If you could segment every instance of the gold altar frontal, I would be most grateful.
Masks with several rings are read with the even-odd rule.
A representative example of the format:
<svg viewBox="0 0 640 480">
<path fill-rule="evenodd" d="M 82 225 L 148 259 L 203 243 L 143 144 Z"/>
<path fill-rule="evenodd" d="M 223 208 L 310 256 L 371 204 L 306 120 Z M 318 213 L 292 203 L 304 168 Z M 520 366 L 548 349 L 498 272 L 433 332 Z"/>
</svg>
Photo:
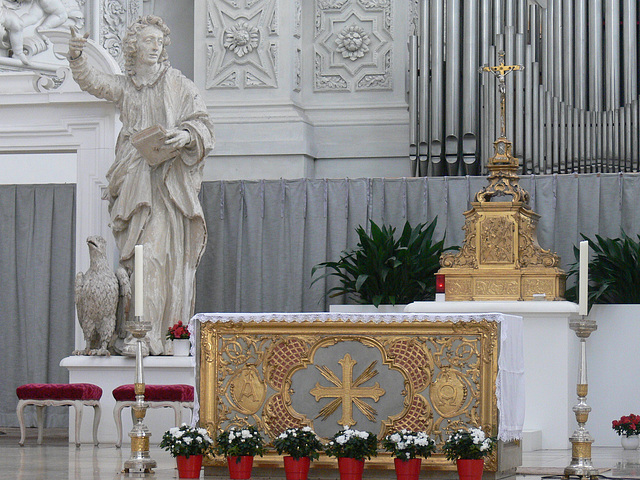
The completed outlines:
<svg viewBox="0 0 640 480">
<path fill-rule="evenodd" d="M 199 422 L 213 435 L 231 426 L 255 425 L 269 442 L 287 428 L 309 425 L 324 441 L 346 425 L 375 433 L 379 439 L 396 430 L 405 429 L 428 432 L 435 440 L 439 451 L 451 432 L 463 426 L 476 425 L 495 435 L 498 428 L 496 381 L 500 343 L 500 327 L 498 322 L 485 320 L 458 322 L 406 321 L 383 323 L 345 321 L 341 320 L 311 320 L 302 322 L 270 321 L 251 322 L 235 321 L 210 321 L 200 324 L 199 361 Z M 455 466 L 439 453 L 423 462 L 426 470 L 455 470 Z M 255 467 L 282 467 L 282 458 L 270 447 L 264 457 L 255 459 Z M 393 469 L 393 458 L 381 452 L 378 457 L 367 461 L 367 468 Z M 313 468 L 337 468 L 336 460 L 322 455 Z M 498 466 L 496 453 L 486 461 L 485 471 L 495 472 Z M 223 466 L 224 458 L 205 458 L 205 466 Z"/>
</svg>

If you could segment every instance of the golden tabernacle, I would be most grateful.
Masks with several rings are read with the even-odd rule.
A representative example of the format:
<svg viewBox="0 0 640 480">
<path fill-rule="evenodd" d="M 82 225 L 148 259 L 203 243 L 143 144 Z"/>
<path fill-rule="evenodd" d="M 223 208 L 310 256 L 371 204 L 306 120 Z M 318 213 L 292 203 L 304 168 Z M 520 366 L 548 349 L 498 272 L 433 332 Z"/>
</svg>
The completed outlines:
<svg viewBox="0 0 640 480">
<path fill-rule="evenodd" d="M 531 300 L 538 296 L 547 300 L 562 300 L 564 296 L 566 275 L 558 267 L 560 260 L 558 255 L 540 247 L 537 240 L 536 229 L 539 215 L 532 211 L 529 202 L 529 194 L 519 184 L 518 170 L 519 162 L 512 154 L 512 142 L 506 138 L 505 115 L 505 76 L 512 71 L 521 70 L 519 65 L 504 65 L 504 52 L 500 52 L 501 64 L 494 67 L 482 67 L 482 71 L 490 72 L 498 78 L 501 97 L 501 135 L 494 143 L 494 156 L 490 158 L 487 167 L 490 173 L 488 177 L 489 184 L 476 194 L 470 210 L 465 213 L 465 240 L 459 252 L 443 254 L 440 261 L 442 267 L 437 273 L 445 275 L 445 296 L 447 300 Z M 511 196 L 511 201 L 491 201 L 504 196 Z"/>
<path fill-rule="evenodd" d="M 212 435 L 231 426 L 256 426 L 269 442 L 289 427 L 309 426 L 324 440 L 346 426 L 375 433 L 379 439 L 397 430 L 427 431 L 440 448 L 452 431 L 475 424 L 495 436 L 498 432 L 498 405 L 496 395 L 500 342 L 501 314 L 472 315 L 451 317 L 420 314 L 372 315 L 319 313 L 315 314 L 200 314 L 195 317 L 200 325 L 199 380 L 200 422 Z M 425 468 L 431 470 L 455 470 L 455 465 L 447 461 L 442 454 L 437 454 L 425 461 Z M 264 457 L 254 459 L 257 467 L 279 467 L 282 461 L 272 448 Z M 393 468 L 393 459 L 382 452 L 378 457 L 367 461 L 368 468 Z M 506 447 L 501 441 L 498 453 L 490 457 L 486 465 L 487 474 L 501 470 L 499 457 Z M 313 468 L 336 468 L 336 460 L 322 455 Z M 211 457 L 205 460 L 205 466 L 223 466 L 224 459 Z"/>
</svg>

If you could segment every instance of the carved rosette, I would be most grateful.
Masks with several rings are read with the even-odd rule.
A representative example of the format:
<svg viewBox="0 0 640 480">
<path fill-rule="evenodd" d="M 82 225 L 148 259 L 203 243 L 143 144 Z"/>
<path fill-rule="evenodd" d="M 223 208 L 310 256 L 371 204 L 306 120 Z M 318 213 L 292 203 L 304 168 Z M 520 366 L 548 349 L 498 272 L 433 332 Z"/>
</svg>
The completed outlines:
<svg viewBox="0 0 640 480">
<path fill-rule="evenodd" d="M 318 92 L 341 90 L 349 91 L 368 90 L 387 90 L 392 88 L 391 80 L 393 27 L 392 18 L 392 2 L 388 0 L 315 0 L 314 61 L 314 90 Z"/>
<path fill-rule="evenodd" d="M 207 56 L 206 89 L 223 88 L 273 88 L 278 86 L 278 30 L 277 0 L 247 0 L 241 4 L 236 1 L 225 0 L 221 1 L 207 0 Z"/>
</svg>

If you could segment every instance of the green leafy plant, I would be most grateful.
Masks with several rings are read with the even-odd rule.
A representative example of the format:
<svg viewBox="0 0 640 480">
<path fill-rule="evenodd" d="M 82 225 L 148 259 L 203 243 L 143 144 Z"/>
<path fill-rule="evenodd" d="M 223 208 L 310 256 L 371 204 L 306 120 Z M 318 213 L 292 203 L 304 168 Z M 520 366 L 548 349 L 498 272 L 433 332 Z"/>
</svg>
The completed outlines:
<svg viewBox="0 0 640 480">
<path fill-rule="evenodd" d="M 336 433 L 330 440 L 325 450 L 328 456 L 358 459 L 358 460 L 369 459 L 373 456 L 377 456 L 377 437 L 371 432 L 355 430 L 347 427 Z"/>
<path fill-rule="evenodd" d="M 237 456 L 235 457 L 248 456 L 263 455 L 264 451 L 264 442 L 262 437 L 254 426 L 244 427 L 245 428 L 231 427 L 229 430 L 221 432 L 216 439 L 216 450 L 218 454 L 225 456 Z"/>
<path fill-rule="evenodd" d="M 588 300 L 590 308 L 594 303 L 605 304 L 619 304 L 623 303 L 636 304 L 640 303 L 640 234 L 635 241 L 624 233 L 622 238 L 606 238 L 596 235 L 595 240 L 590 239 L 581 234 L 583 239 L 589 241 L 589 246 L 593 254 L 589 264 L 589 293 Z M 571 264 L 568 273 L 569 278 L 575 275 L 576 283 L 579 276 L 579 248 L 574 246 L 575 263 Z M 566 290 L 565 296 L 568 300 L 577 301 L 577 284 Z"/>
<path fill-rule="evenodd" d="M 173 457 L 180 456 L 186 456 L 187 458 L 191 455 L 204 455 L 211 449 L 213 442 L 205 428 L 198 428 L 192 427 L 183 423 L 180 427 L 175 427 L 170 429 L 164 433 L 161 442 L 159 446 L 168 451 Z"/>
<path fill-rule="evenodd" d="M 319 454 L 324 448 L 316 434 L 308 425 L 307 427 L 287 429 L 278 436 L 273 442 L 278 454 L 285 454 L 296 459 L 308 457 L 312 460 L 319 459 Z"/>
<path fill-rule="evenodd" d="M 428 458 L 436 449 L 434 440 L 429 437 L 425 432 L 415 432 L 404 429 L 388 435 L 383 439 L 382 444 L 383 448 L 395 457 L 403 460 L 414 459 L 419 457 Z"/>
<path fill-rule="evenodd" d="M 485 432 L 479 428 L 471 428 L 468 430 L 459 430 L 454 433 L 448 438 L 443 447 L 443 452 L 448 460 L 453 461 L 460 459 L 480 459 L 490 454 L 495 445 L 495 438 L 486 436 Z"/>
<path fill-rule="evenodd" d="M 337 276 L 341 284 L 328 290 L 327 294 L 331 297 L 346 294 L 359 303 L 373 304 L 377 307 L 381 304 L 401 304 L 435 298 L 435 274 L 440 267 L 439 260 L 442 253 L 447 250 L 457 249 L 457 247 L 444 248 L 444 238 L 436 242 L 433 237 L 437 222 L 437 217 L 429 224 L 420 223 L 413 229 L 408 222 L 404 225 L 401 235 L 396 240 L 394 227 L 384 225 L 380 228 L 375 222 L 370 221 L 371 231 L 369 235 L 361 225 L 356 229 L 359 239 L 357 246 L 353 251 L 343 251 L 338 261 L 327 261 L 314 266 L 311 273 L 313 277 L 318 270 L 324 269 L 324 273 L 314 279 L 312 284 L 326 277 Z"/>
</svg>

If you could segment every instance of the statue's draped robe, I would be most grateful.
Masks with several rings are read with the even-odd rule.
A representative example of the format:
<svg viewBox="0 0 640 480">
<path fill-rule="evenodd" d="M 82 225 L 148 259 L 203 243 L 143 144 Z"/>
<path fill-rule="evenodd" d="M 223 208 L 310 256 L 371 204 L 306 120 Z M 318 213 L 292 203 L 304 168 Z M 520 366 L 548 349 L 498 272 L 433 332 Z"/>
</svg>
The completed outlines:
<svg viewBox="0 0 640 480">
<path fill-rule="evenodd" d="M 121 113 L 122 129 L 118 137 L 115 153 L 115 161 L 107 173 L 111 227 L 120 252 L 120 262 L 130 273 L 133 269 L 134 245 L 144 244 L 144 318 L 153 324 L 149 334 L 150 352 L 155 355 L 164 353 L 164 340 L 168 327 L 179 320 L 186 321 L 193 315 L 195 296 L 195 272 L 205 247 L 207 234 L 203 213 L 198 197 L 202 179 L 203 160 L 214 144 L 213 129 L 206 107 L 193 83 L 167 64 L 162 66 L 156 77 L 146 84 L 140 84 L 135 75 L 111 75 L 98 71 L 87 64 L 84 55 L 70 62 L 74 78 L 81 88 L 95 96 L 115 102 Z M 158 124 L 169 130 L 174 127 L 189 131 L 192 141 L 179 151 L 176 157 L 154 167 L 150 166 L 131 143 L 131 136 L 139 131 Z"/>
</svg>

